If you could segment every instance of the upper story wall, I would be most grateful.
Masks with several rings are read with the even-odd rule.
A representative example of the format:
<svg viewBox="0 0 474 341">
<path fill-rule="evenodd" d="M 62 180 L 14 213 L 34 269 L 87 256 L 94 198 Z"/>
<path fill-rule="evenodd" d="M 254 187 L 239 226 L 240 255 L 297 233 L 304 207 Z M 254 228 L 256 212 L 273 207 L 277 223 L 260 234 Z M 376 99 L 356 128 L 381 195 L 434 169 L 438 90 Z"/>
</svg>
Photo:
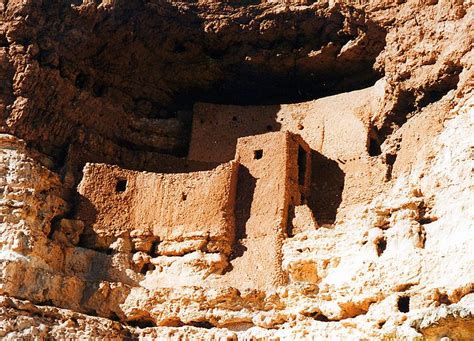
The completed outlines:
<svg viewBox="0 0 474 341">
<path fill-rule="evenodd" d="M 252 199 L 249 219 L 246 223 L 246 236 L 251 237 L 257 237 L 273 233 L 277 234 L 286 233 L 289 207 L 303 203 L 309 190 L 311 178 L 311 158 L 309 146 L 297 135 L 287 132 L 275 132 L 260 135 L 238 138 L 235 158 L 241 165 L 241 175 L 239 179 L 239 193 L 243 193 L 238 198 L 239 203 L 246 201 L 243 197 L 252 192 Z M 248 175 L 254 182 L 250 185 L 249 180 L 243 179 L 244 168 Z"/>
<path fill-rule="evenodd" d="M 322 98 L 308 102 L 267 106 L 243 106 L 197 103 L 194 108 L 193 129 L 188 159 L 203 161 L 224 162 L 233 159 L 235 150 L 235 142 L 239 137 L 256 135 L 272 131 L 288 131 L 299 134 L 309 146 L 312 152 L 312 171 L 316 175 L 312 177 L 311 194 L 308 203 L 320 223 L 325 224 L 333 224 L 339 214 L 342 218 L 346 208 L 368 202 L 380 189 L 379 184 L 384 181 L 387 168 L 382 158 L 374 157 L 374 150 L 369 152 L 374 136 L 371 130 L 371 120 L 379 113 L 385 85 L 382 79 L 371 87 L 364 89 Z"/>
<path fill-rule="evenodd" d="M 291 231 L 287 231 L 292 206 L 300 204 L 303 200 L 310 184 L 310 150 L 306 143 L 298 136 L 288 132 L 273 132 L 265 134 L 239 138 L 237 142 L 235 160 L 240 163 L 237 192 L 236 211 L 237 242 L 235 248 L 236 252 L 231 259 L 232 271 L 226 272 L 219 281 L 219 285 L 253 289 L 274 288 L 287 282 L 287 276 L 281 267 L 282 257 L 282 245 L 284 240 Z"/>
<path fill-rule="evenodd" d="M 238 140 L 235 159 L 241 164 L 241 173 L 239 177 L 238 201 L 240 205 L 249 205 L 250 210 L 248 219 L 245 223 L 243 236 L 250 238 L 255 238 L 270 234 L 279 234 L 286 219 L 287 201 L 287 169 L 288 165 L 286 137 L 284 133 L 274 133 L 242 138 Z"/>
<path fill-rule="evenodd" d="M 194 105 L 193 127 L 188 159 L 211 162 L 226 162 L 233 158 L 235 150 L 235 143 L 239 137 L 255 135 L 278 130 L 290 131 L 300 135 L 308 144 L 310 148 L 333 160 L 339 159 L 346 160 L 368 155 L 368 149 L 370 132 L 369 123 L 371 115 L 376 112 L 383 94 L 384 82 L 379 82 L 372 87 L 306 102 L 299 103 L 265 106 L 244 106 L 198 103 Z"/>
<path fill-rule="evenodd" d="M 235 234 L 234 217 L 235 196 L 238 164 L 234 162 L 229 162 L 209 171 L 169 174 L 138 172 L 122 169 L 116 166 L 101 164 L 87 164 L 84 170 L 84 176 L 78 188 L 81 198 L 77 214 L 78 218 L 87 221 L 90 230 L 86 231 L 88 247 L 106 248 L 119 236 L 124 234 L 147 237 L 151 235 L 155 236 L 157 241 L 173 241 L 180 242 L 186 239 L 202 242 L 194 243 L 206 251 L 230 253 Z"/>
</svg>

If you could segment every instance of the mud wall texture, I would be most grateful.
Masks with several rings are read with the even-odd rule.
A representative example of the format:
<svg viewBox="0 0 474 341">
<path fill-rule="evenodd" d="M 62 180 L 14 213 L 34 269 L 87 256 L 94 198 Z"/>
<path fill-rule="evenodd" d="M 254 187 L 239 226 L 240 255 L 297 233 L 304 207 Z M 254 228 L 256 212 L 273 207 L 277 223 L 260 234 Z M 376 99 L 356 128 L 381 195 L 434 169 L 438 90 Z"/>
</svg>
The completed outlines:
<svg viewBox="0 0 474 341">
<path fill-rule="evenodd" d="M 377 191 L 377 187 L 384 182 L 388 169 L 385 160 L 371 158 L 381 154 L 380 143 L 371 119 L 382 107 L 385 83 L 383 79 L 371 87 L 300 103 L 265 106 L 243 106 L 200 103 L 196 103 L 194 107 L 193 124 L 188 158 L 202 162 L 224 162 L 232 159 L 235 152 L 235 143 L 239 137 L 265 133 L 273 131 L 289 131 L 299 135 L 310 145 L 312 156 L 311 170 L 315 175 L 312 179 L 309 203 L 321 223 L 333 223 L 337 210 L 350 205 L 365 203 L 370 200 Z"/>
<path fill-rule="evenodd" d="M 84 230 L 84 246 L 96 249 L 106 249 L 121 236 L 133 234 L 138 239 L 150 239 L 151 235 L 156 238 L 154 242 L 178 242 L 191 238 L 195 244 L 204 244 L 209 252 L 223 252 L 229 254 L 235 237 L 235 219 L 234 215 L 238 168 L 237 163 L 228 163 L 209 171 L 173 174 L 140 173 L 100 164 L 88 164 L 84 169 L 84 176 L 78 188 L 80 199 L 77 210 L 76 219 L 81 220 L 91 229 Z M 161 251 L 166 254 L 166 248 L 160 243 Z"/>
<path fill-rule="evenodd" d="M 474 140 L 473 53 L 474 9 L 470 1 L 305 1 L 301 2 L 217 1 L 182 2 L 146 0 L 62 1 L 12 0 L 0 2 L 0 336 L 9 339 L 32 337 L 201 338 L 246 339 L 256 337 L 290 339 L 311 338 L 473 338 L 474 323 L 474 261 L 472 159 Z M 248 163 L 242 158 L 235 189 L 236 198 L 247 198 L 265 213 L 255 221 L 249 220 L 252 205 L 235 206 L 235 239 L 230 251 L 212 252 L 204 246 L 210 241 L 174 239 L 159 243 L 155 234 L 116 233 L 111 240 L 97 244 L 101 233 L 112 233 L 122 216 L 117 212 L 96 236 L 87 219 L 81 216 L 81 198 L 90 168 L 83 168 L 88 162 L 108 164 L 145 179 L 154 171 L 178 188 L 176 199 L 183 200 L 181 188 L 191 174 L 210 174 L 196 183 L 196 189 L 223 183 L 212 183 L 212 174 L 227 178 L 226 163 L 239 155 L 239 143 L 271 131 L 287 131 L 300 134 L 310 155 L 307 166 L 311 179 L 299 201 L 289 201 L 287 188 L 278 188 L 279 177 L 298 178 L 295 172 L 278 171 L 271 162 L 259 168 L 253 149 Z M 263 144 L 263 158 L 268 146 L 277 158 L 294 160 L 296 152 L 280 146 Z M 250 278 L 232 278 L 232 269 L 250 269 Z M 284 217 L 278 209 L 291 203 L 296 207 Z M 93 177 L 91 192 L 107 186 Z M 261 194 L 261 203 L 255 202 L 254 190 Z M 186 227 L 197 220 L 183 217 Z M 227 205 L 218 199 L 216 212 Z M 155 186 L 142 181 L 140 190 Z M 110 189 L 122 191 L 115 181 Z M 129 206 L 138 210 L 143 201 Z M 136 219 L 133 227 L 147 221 Z"/>
</svg>

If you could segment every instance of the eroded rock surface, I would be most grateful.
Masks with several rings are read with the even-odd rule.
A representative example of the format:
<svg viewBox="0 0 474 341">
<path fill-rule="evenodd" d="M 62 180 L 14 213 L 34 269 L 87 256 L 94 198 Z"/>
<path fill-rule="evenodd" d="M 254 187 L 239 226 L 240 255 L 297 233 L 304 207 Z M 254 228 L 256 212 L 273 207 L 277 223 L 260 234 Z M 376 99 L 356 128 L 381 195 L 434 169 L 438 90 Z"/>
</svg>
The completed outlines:
<svg viewBox="0 0 474 341">
<path fill-rule="evenodd" d="M 28 337 L 145 339 L 149 337 L 247 339 L 258 337 L 289 339 L 316 338 L 368 338 L 413 337 L 467 339 L 474 337 L 474 228 L 472 171 L 474 138 L 473 51 L 474 10 L 470 1 L 323 1 L 283 2 L 65 1 L 9 0 L 0 4 L 0 337 L 15 339 Z"/>
</svg>

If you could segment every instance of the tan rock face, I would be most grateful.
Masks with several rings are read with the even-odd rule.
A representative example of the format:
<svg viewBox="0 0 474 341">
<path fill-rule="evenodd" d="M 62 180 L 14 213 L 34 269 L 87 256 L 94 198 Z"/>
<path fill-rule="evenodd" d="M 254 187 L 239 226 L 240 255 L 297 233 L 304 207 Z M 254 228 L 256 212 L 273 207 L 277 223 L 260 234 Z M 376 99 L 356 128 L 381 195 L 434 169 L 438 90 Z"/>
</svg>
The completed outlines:
<svg viewBox="0 0 474 341">
<path fill-rule="evenodd" d="M 473 5 L 465 1 L 347 1 L 231 3 L 227 2 L 85 1 L 42 2 L 10 0 L 0 5 L 0 337 L 8 339 L 31 338 L 223 338 L 227 339 L 382 338 L 471 339 L 474 335 L 474 234 L 472 167 L 474 139 L 473 64 Z"/>
</svg>

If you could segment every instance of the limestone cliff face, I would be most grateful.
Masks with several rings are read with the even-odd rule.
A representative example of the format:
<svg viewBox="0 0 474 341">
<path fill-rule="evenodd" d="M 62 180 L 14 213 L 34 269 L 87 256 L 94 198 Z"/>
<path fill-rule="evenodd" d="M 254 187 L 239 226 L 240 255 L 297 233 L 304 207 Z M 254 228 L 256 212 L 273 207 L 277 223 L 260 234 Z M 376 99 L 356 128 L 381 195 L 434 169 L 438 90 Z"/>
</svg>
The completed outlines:
<svg viewBox="0 0 474 341">
<path fill-rule="evenodd" d="M 65 1 L 11 0 L 0 4 L 0 337 L 15 339 L 22 337 L 211 338 L 354 338 L 413 337 L 467 339 L 474 337 L 474 191 L 472 179 L 474 135 L 473 54 L 474 9 L 469 1 L 355 1 L 281 2 Z M 282 130 L 301 135 L 311 150 L 311 182 L 307 200 L 282 215 L 290 228 L 272 245 L 281 284 L 265 288 L 240 287 L 232 271 L 245 269 L 248 260 L 257 277 L 265 279 L 265 266 L 259 266 L 259 257 L 245 256 L 254 241 L 237 229 L 233 250 L 223 252 L 208 250 L 206 237 L 175 235 L 171 244 L 135 231 L 130 220 L 127 233 L 117 234 L 110 243 L 96 243 L 88 222 L 79 215 L 83 199 L 78 189 L 86 163 L 108 163 L 136 172 L 184 173 L 209 170 L 233 158 L 237 138 Z M 175 188 L 184 188 L 176 176 L 168 177 Z M 238 213 L 252 217 L 252 209 Z M 135 216 L 136 224 L 149 221 Z M 276 169 L 268 166 L 268 179 Z M 180 192 L 176 200 L 188 199 Z"/>
</svg>

